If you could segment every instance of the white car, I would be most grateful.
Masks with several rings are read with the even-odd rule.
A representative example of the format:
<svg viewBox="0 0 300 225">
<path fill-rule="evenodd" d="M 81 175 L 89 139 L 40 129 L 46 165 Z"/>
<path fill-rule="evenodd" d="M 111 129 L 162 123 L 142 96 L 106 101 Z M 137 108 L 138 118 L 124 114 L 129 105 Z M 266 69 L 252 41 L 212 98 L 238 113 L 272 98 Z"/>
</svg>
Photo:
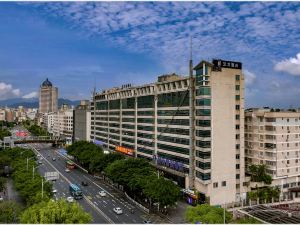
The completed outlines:
<svg viewBox="0 0 300 225">
<path fill-rule="evenodd" d="M 100 191 L 99 194 L 101 197 L 105 197 L 106 196 L 106 192 L 104 191 Z"/>
<path fill-rule="evenodd" d="M 58 190 L 54 189 L 53 188 L 52 193 L 56 194 L 58 192 L 56 191 Z"/>
<path fill-rule="evenodd" d="M 3 201 L 4 200 L 2 196 L 0 196 L 0 201 Z"/>
<path fill-rule="evenodd" d="M 74 198 L 70 196 L 68 197 L 67 198 L 67 202 L 72 203 L 74 202 Z"/>
<path fill-rule="evenodd" d="M 115 207 L 117 208 L 113 208 L 113 211 L 118 215 L 122 214 L 123 212 L 121 208 L 119 207 Z"/>
<path fill-rule="evenodd" d="M 70 172 L 70 169 L 66 168 L 65 171 L 65 172 L 69 173 L 67 172 Z"/>
</svg>

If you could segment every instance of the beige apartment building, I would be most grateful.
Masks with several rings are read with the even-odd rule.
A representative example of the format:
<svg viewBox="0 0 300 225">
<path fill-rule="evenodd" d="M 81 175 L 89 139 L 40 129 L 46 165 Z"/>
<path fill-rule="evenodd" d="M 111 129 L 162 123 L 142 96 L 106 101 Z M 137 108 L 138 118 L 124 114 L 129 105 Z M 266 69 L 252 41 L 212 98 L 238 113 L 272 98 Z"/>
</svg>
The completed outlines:
<svg viewBox="0 0 300 225">
<path fill-rule="evenodd" d="M 268 168 L 267 173 L 273 177 L 272 186 L 278 186 L 281 190 L 281 195 L 282 199 L 292 198 L 297 197 L 297 192 L 292 192 L 290 191 L 300 186 L 300 116 L 300 112 L 296 111 L 287 111 L 266 108 L 262 109 L 249 109 L 245 114 L 245 144 L 246 162 L 247 166 L 254 164 L 266 164 Z"/>
<path fill-rule="evenodd" d="M 39 113 L 45 113 L 52 112 L 56 112 L 58 108 L 58 88 L 53 86 L 51 82 L 47 78 L 42 84 L 40 87 L 39 96 Z"/>
<path fill-rule="evenodd" d="M 174 74 L 159 76 L 157 82 L 134 87 L 130 85 L 124 85 L 119 88 L 114 88 L 94 94 L 91 104 L 91 140 L 113 151 L 121 152 L 130 156 L 146 158 L 158 168 L 164 172 L 165 176 L 176 181 L 180 186 L 184 188 L 184 192 L 203 201 L 208 200 L 211 205 L 224 205 L 245 199 L 246 191 L 244 153 L 244 80 L 241 63 L 221 60 L 214 60 L 210 62 L 202 61 L 193 69 L 195 75 L 191 78 L 187 76 L 181 76 Z"/>
<path fill-rule="evenodd" d="M 58 137 L 62 137 L 66 139 L 66 143 L 67 145 L 72 144 L 73 136 L 73 109 L 68 106 L 64 104 L 60 109 L 60 110 L 54 113 L 50 116 L 53 118 L 53 126 L 52 128 L 53 136 Z"/>
</svg>

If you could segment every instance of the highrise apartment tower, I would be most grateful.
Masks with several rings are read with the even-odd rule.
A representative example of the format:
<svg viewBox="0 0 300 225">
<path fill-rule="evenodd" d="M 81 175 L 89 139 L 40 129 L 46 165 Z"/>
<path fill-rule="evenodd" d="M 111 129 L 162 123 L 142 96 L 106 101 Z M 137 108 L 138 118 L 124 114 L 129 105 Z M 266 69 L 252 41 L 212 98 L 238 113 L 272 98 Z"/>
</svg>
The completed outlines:
<svg viewBox="0 0 300 225">
<path fill-rule="evenodd" d="M 51 82 L 47 78 L 42 84 L 40 87 L 39 96 L 39 113 L 45 113 L 52 112 L 56 112 L 58 108 L 58 88 L 53 86 Z"/>
<path fill-rule="evenodd" d="M 91 140 L 103 143 L 104 147 L 135 157 L 140 157 L 148 159 L 160 170 L 164 171 L 164 175 L 174 180 L 189 193 L 199 194 L 198 198 L 208 200 L 210 204 L 217 205 L 236 202 L 241 200 L 245 193 L 244 160 L 244 79 L 241 63 L 217 60 L 211 62 L 201 61 L 193 70 L 192 83 L 190 77 L 173 74 L 159 76 L 157 82 L 136 87 L 129 85 L 124 85 L 120 88 L 114 88 L 94 94 L 91 104 Z M 191 96 L 189 90 L 194 92 Z M 187 190 L 193 187 L 193 191 Z"/>
</svg>

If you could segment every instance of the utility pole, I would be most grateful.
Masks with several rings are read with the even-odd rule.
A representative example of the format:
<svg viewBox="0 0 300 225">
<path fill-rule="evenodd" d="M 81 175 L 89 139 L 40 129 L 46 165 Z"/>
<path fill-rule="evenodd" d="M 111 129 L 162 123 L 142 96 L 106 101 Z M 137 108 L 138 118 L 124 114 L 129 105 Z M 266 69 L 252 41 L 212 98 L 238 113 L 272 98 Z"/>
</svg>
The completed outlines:
<svg viewBox="0 0 300 225">
<path fill-rule="evenodd" d="M 43 198 L 43 190 L 44 186 L 43 188 L 44 184 L 43 179 L 42 177 L 42 200 Z"/>
<path fill-rule="evenodd" d="M 32 179 L 34 180 L 34 165 L 33 168 L 33 175 Z"/>
<path fill-rule="evenodd" d="M 189 165 L 189 189 L 194 189 L 194 151 L 195 153 L 194 144 L 194 89 L 193 70 L 192 51 L 192 36 L 190 39 L 190 51 L 189 70 L 189 117 L 189 122 L 190 130 L 189 128 L 190 138 L 190 145 L 189 160 L 190 158 Z"/>
</svg>

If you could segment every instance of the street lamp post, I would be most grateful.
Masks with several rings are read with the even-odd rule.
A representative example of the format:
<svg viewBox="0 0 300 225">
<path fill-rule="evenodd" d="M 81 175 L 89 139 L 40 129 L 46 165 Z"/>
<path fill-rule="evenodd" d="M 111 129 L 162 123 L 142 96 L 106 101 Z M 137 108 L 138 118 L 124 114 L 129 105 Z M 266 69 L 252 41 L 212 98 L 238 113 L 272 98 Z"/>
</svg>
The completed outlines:
<svg viewBox="0 0 300 225">
<path fill-rule="evenodd" d="M 27 163 L 26 168 L 28 172 L 28 163 L 30 159 L 34 158 L 34 156 L 30 158 L 27 157 Z"/>
<path fill-rule="evenodd" d="M 44 186 L 43 177 L 42 178 L 42 200 L 43 198 L 43 190 Z"/>
<path fill-rule="evenodd" d="M 33 175 L 32 179 L 34 179 L 34 177 L 35 169 L 39 167 L 41 165 L 39 165 L 35 167 L 33 165 Z"/>
</svg>

